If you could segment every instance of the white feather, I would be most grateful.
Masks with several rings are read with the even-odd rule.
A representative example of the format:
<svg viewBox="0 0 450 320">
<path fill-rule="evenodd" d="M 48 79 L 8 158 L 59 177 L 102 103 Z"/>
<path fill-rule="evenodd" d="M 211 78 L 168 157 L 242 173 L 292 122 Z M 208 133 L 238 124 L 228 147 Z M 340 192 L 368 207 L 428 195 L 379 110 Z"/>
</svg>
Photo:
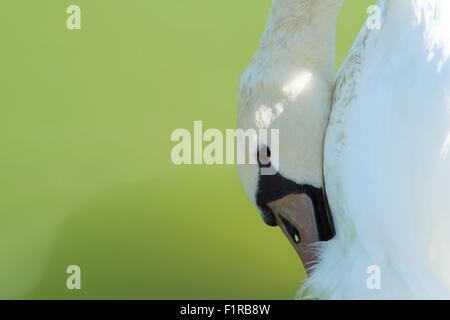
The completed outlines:
<svg viewBox="0 0 450 320">
<path fill-rule="evenodd" d="M 322 187 L 322 154 L 326 189 L 336 227 L 336 238 L 318 245 L 319 261 L 304 287 L 313 298 L 341 299 L 450 298 L 450 25 L 450 0 L 378 0 L 382 13 L 382 29 L 368 30 L 365 24 L 337 77 L 332 101 L 335 22 L 342 0 L 273 0 L 271 14 L 259 50 L 241 80 L 239 91 L 239 128 L 280 128 L 280 171 L 287 179 Z M 258 175 L 256 166 L 246 165 L 239 167 L 242 182 L 250 198 L 255 201 Z M 381 290 L 370 290 L 367 286 L 367 267 L 377 265 L 381 272 Z M 325 130 L 326 134 L 324 150 L 322 144 Z M 331 103 L 332 108 L 329 124 L 328 119 Z"/>
<path fill-rule="evenodd" d="M 384 1 L 379 1 L 385 16 L 382 29 L 369 31 L 364 27 L 338 77 L 331 117 L 326 137 L 324 170 L 327 192 L 337 229 L 337 236 L 328 243 L 322 244 L 320 261 L 314 274 L 307 283 L 313 296 L 324 298 L 450 298 L 450 164 L 447 158 L 450 123 L 450 65 L 448 60 L 450 44 L 449 28 L 450 16 L 450 2 L 445 0 Z M 382 290 L 369 290 L 366 285 L 366 270 L 371 264 L 381 267 Z"/>
</svg>

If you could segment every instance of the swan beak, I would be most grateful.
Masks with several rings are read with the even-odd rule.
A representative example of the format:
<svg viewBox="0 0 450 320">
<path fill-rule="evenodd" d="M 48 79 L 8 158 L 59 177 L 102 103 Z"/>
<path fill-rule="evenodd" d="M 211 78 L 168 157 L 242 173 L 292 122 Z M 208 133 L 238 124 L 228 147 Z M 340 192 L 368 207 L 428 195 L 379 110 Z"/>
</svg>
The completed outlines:
<svg viewBox="0 0 450 320">
<path fill-rule="evenodd" d="M 267 203 L 267 206 L 273 211 L 277 223 L 296 251 L 303 263 L 308 273 L 311 267 L 315 265 L 317 261 L 317 257 L 311 245 L 320 241 L 319 232 L 316 223 L 315 212 L 313 203 L 309 196 L 305 194 L 290 194 L 280 199 Z"/>
</svg>

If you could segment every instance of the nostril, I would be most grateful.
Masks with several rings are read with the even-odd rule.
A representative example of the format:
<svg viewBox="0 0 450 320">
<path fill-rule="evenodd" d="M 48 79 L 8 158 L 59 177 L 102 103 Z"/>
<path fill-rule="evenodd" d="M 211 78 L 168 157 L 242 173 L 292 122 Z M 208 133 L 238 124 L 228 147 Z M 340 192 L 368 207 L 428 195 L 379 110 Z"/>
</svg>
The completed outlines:
<svg viewBox="0 0 450 320">
<path fill-rule="evenodd" d="M 299 233 L 297 229 L 287 220 L 282 217 L 281 218 L 281 219 L 285 227 L 291 238 L 296 244 L 300 244 L 301 242 L 301 238 Z"/>
</svg>

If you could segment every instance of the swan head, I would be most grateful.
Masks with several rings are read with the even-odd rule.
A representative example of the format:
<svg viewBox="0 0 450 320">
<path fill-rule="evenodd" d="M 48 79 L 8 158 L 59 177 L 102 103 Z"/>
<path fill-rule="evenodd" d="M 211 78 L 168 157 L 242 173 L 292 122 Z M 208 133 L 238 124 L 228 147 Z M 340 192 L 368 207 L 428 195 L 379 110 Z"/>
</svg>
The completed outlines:
<svg viewBox="0 0 450 320">
<path fill-rule="evenodd" d="M 239 129 L 242 135 L 238 135 L 238 158 L 245 159 L 245 163 L 238 161 L 239 174 L 246 193 L 257 208 L 264 222 L 270 226 L 279 226 L 295 249 L 306 267 L 311 267 L 317 259 L 312 247 L 316 242 L 329 240 L 334 234 L 333 225 L 328 214 L 327 202 L 324 196 L 322 167 L 323 141 L 328 119 L 330 102 L 329 83 L 319 75 L 303 70 L 296 72 L 286 70 L 286 74 L 279 73 L 268 77 L 252 63 L 241 79 L 238 102 L 239 108 Z M 240 152 L 246 157 L 239 157 Z"/>
<path fill-rule="evenodd" d="M 327 209 L 327 202 L 324 195 L 322 166 L 323 158 L 323 143 L 330 110 L 334 71 L 334 55 L 335 21 L 342 0 L 311 1 L 295 0 L 272 1 L 272 9 L 259 49 L 241 78 L 238 93 L 238 129 L 242 131 L 237 140 L 238 150 L 238 170 L 245 191 L 258 210 L 263 220 L 267 225 L 280 227 L 297 252 L 308 272 L 318 259 L 313 249 L 316 242 L 329 240 L 334 234 L 334 227 Z M 246 155 L 239 158 L 239 153 Z"/>
</svg>

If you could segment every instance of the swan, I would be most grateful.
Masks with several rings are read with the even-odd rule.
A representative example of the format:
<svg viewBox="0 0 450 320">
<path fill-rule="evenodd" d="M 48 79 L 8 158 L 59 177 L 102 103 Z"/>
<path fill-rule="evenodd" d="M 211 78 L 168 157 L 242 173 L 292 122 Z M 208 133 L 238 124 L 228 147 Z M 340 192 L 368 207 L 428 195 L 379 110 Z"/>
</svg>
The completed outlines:
<svg viewBox="0 0 450 320">
<path fill-rule="evenodd" d="M 279 129 L 278 154 L 271 154 L 273 141 L 264 141 L 258 145 L 258 162 L 238 165 L 239 174 L 246 193 L 258 209 L 265 223 L 271 226 L 280 226 L 300 257 L 309 275 L 298 293 L 320 299 L 450 299 L 450 32 L 450 0 L 379 0 L 380 28 L 370 28 L 364 25 L 336 76 L 333 72 L 335 52 L 336 19 L 344 0 L 272 0 L 271 10 L 259 49 L 241 78 L 238 91 L 238 127 L 244 129 Z M 274 175 L 261 175 L 261 168 L 268 165 L 275 168 Z M 373 270 L 377 270 L 377 287 L 368 285 Z"/>
</svg>

